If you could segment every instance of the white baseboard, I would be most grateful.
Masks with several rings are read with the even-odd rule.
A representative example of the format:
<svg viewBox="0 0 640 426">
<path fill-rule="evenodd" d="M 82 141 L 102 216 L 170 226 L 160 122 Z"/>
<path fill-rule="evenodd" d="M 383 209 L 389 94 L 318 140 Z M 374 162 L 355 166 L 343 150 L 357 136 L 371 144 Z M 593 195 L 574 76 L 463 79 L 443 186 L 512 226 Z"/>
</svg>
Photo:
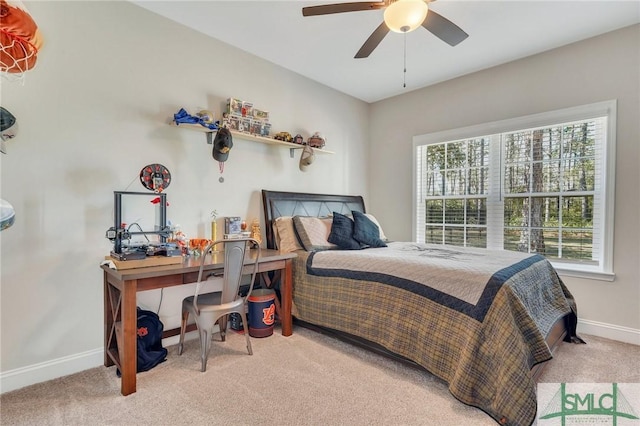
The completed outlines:
<svg viewBox="0 0 640 426">
<path fill-rule="evenodd" d="M 0 394 L 30 385 L 50 380 L 96 367 L 104 364 L 104 352 L 101 348 L 45 362 L 0 373 Z"/>
<path fill-rule="evenodd" d="M 104 365 L 104 352 L 103 347 L 89 351 L 37 364 L 0 373 L 0 393 L 4 393 L 34 384 L 54 379 Z M 177 344 L 179 340 L 179 336 L 173 336 L 163 340 L 163 346 L 166 347 Z M 185 335 L 185 341 L 197 338 L 197 332 L 193 331 Z"/>
<path fill-rule="evenodd" d="M 104 350 L 100 348 L 89 351 L 37 364 L 0 373 L 0 393 L 3 393 L 41 382 L 72 374 L 103 365 L 104 361 Z M 580 319 L 577 326 L 577 332 L 623 342 L 640 345 L 640 330 L 588 320 Z M 177 344 L 178 336 L 162 340 L 165 347 Z M 197 337 L 197 333 L 193 332 L 184 336 L 187 341 Z"/>
<path fill-rule="evenodd" d="M 578 335 L 582 333 L 595 336 L 637 345 L 640 345 L 640 330 L 626 327 L 609 324 L 583 319 L 578 319 L 577 330 Z"/>
</svg>

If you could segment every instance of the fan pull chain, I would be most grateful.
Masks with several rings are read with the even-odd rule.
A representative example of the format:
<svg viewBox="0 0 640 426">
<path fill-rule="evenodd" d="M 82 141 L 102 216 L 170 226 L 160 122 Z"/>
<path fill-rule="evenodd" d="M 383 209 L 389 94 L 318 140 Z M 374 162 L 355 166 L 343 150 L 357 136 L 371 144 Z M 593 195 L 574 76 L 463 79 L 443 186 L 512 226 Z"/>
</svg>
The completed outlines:
<svg viewBox="0 0 640 426">
<path fill-rule="evenodd" d="M 403 60 L 404 60 L 403 79 L 403 88 L 406 88 L 406 34 L 408 33 L 404 32 L 404 56 Z"/>
</svg>

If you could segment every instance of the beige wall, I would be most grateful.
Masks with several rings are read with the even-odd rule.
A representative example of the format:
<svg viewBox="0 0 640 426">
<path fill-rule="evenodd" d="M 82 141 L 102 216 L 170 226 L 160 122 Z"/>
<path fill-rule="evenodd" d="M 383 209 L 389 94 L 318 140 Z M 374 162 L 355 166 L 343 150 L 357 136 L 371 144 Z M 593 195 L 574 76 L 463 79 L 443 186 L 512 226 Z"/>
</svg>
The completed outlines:
<svg viewBox="0 0 640 426">
<path fill-rule="evenodd" d="M 47 39 L 36 69 L 26 75 L 24 85 L 1 81 L 2 104 L 19 118 L 20 135 L 8 143 L 8 155 L 0 156 L 1 197 L 14 205 L 18 216 L 14 227 L 0 233 L 0 372 L 2 391 L 102 364 L 102 277 L 97 264 L 112 246 L 103 236 L 112 222 L 113 190 L 143 190 L 138 181 L 139 170 L 148 163 L 164 163 L 174 177 L 167 192 L 170 204 L 168 216 L 175 223 L 180 223 L 189 236 L 206 236 L 209 211 L 252 218 L 262 216 L 259 189 L 362 194 L 392 239 L 411 239 L 411 139 L 415 135 L 610 99 L 618 98 L 618 144 L 615 264 L 617 279 L 613 282 L 565 279 L 578 300 L 581 317 L 596 322 L 639 330 L 639 249 L 638 106 L 638 26 L 374 104 L 370 106 L 122 1 L 106 2 L 25 2 Z M 203 134 L 169 127 L 168 120 L 180 108 L 211 108 L 218 114 L 226 97 L 243 98 L 270 112 L 275 131 L 306 132 L 323 131 L 334 155 L 318 155 L 309 172 L 302 174 L 287 150 L 237 139 L 224 170 L 225 184 L 218 183 L 219 171 Z M 165 291 L 160 315 L 167 326 L 176 326 L 182 292 Z M 156 291 L 139 297 L 140 305 L 156 310 L 161 295 Z"/>
<path fill-rule="evenodd" d="M 640 210 L 639 146 L 640 134 L 640 61 L 639 56 L 640 25 L 627 28 L 446 82 L 373 104 L 371 112 L 370 186 L 371 194 L 369 209 L 377 215 L 389 237 L 400 240 L 411 239 L 412 177 L 412 140 L 413 136 L 613 99 L 617 99 L 617 135 L 614 254 L 615 281 L 611 282 L 563 277 L 578 303 L 579 317 L 592 333 L 595 328 L 611 328 L 640 342 L 640 222 L 638 214 Z"/>
<path fill-rule="evenodd" d="M 138 175 L 144 165 L 158 162 L 169 168 L 174 179 L 168 189 L 169 219 L 181 225 L 190 238 L 208 235 L 209 211 L 252 219 L 262 217 L 260 189 L 359 194 L 366 196 L 368 105 L 151 13 L 128 2 L 24 2 L 38 23 L 46 42 L 36 68 L 25 76 L 24 85 L 2 81 L 2 104 L 19 119 L 19 137 L 7 143 L 8 155 L 1 155 L 1 197 L 13 204 L 18 215 L 14 226 L 1 233 L 1 373 L 23 368 L 38 370 L 38 363 L 72 363 L 68 358 L 90 358 L 89 364 L 100 365 L 103 342 L 103 311 L 102 276 L 98 264 L 112 247 L 104 233 L 113 223 L 113 190 L 147 191 L 139 184 Z M 212 159 L 204 134 L 168 126 L 171 116 L 182 106 L 194 113 L 197 107 L 211 108 L 219 115 L 226 98 L 231 96 L 255 102 L 255 106 L 270 111 L 273 129 L 307 134 L 322 130 L 334 155 L 318 155 L 307 173 L 298 171 L 299 150 L 293 160 L 286 149 L 236 139 L 224 170 L 225 183 L 219 183 L 218 163 Z M 167 326 L 177 325 L 182 295 L 167 290 L 163 301 L 162 318 Z M 140 298 L 140 304 L 156 311 L 161 295 L 157 290 Z"/>
</svg>

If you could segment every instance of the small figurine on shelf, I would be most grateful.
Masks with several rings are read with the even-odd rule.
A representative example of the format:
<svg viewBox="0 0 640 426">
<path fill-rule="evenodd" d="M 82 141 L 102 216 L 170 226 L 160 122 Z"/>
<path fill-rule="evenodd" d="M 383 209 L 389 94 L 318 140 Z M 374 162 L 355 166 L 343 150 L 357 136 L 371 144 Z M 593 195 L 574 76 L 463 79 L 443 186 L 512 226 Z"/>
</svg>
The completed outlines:
<svg viewBox="0 0 640 426">
<path fill-rule="evenodd" d="M 280 140 L 286 142 L 292 142 L 293 139 L 290 133 L 286 132 L 279 132 L 275 134 L 273 138 L 277 140 Z"/>
<path fill-rule="evenodd" d="M 251 238 L 252 238 L 258 242 L 258 244 L 261 244 L 262 242 L 260 225 L 258 219 L 254 219 L 251 225 Z"/>
<path fill-rule="evenodd" d="M 183 254 L 188 254 L 188 245 L 189 241 L 186 235 L 182 230 L 180 225 L 176 224 L 172 229 L 175 242 L 181 250 Z"/>
<path fill-rule="evenodd" d="M 301 134 L 297 134 L 293 139 L 292 142 L 301 145 L 305 145 L 304 140 Z"/>
<path fill-rule="evenodd" d="M 211 217 L 211 239 L 212 241 L 216 241 L 217 233 L 217 219 L 218 213 L 215 209 L 210 213 Z"/>
<path fill-rule="evenodd" d="M 308 140 L 307 144 L 312 147 L 321 149 L 325 146 L 326 140 L 319 132 L 315 132 Z"/>
</svg>

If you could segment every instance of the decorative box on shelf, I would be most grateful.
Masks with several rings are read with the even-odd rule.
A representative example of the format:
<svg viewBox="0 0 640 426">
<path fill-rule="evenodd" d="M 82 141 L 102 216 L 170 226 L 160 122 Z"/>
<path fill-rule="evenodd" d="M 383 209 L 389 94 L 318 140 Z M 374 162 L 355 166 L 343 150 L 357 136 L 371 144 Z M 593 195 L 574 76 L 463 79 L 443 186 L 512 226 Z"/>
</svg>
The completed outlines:
<svg viewBox="0 0 640 426">
<path fill-rule="evenodd" d="M 222 126 L 234 131 L 266 137 L 270 135 L 271 124 L 269 122 L 269 112 L 255 108 L 253 103 L 240 100 L 236 98 L 229 98 L 227 101 L 226 112 L 223 113 Z"/>
</svg>

